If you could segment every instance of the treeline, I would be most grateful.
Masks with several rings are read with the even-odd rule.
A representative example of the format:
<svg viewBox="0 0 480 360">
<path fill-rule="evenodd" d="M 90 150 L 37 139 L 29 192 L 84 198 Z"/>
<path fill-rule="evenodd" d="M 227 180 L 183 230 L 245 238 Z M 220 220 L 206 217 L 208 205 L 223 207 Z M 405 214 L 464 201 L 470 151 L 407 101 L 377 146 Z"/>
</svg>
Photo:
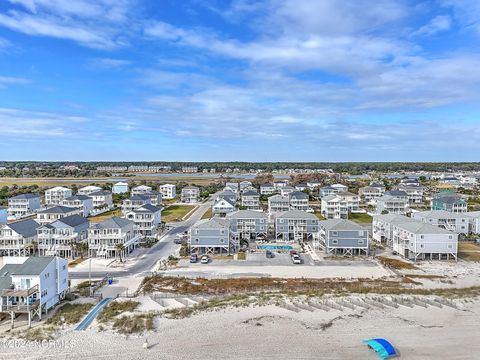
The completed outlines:
<svg viewBox="0 0 480 360">
<path fill-rule="evenodd" d="M 0 176 L 24 176 L 28 175 L 35 176 L 61 176 L 60 171 L 66 176 L 78 177 L 83 176 L 101 175 L 95 169 L 101 166 L 128 166 L 132 165 L 155 166 L 170 166 L 173 171 L 177 171 L 186 166 L 196 166 L 199 170 L 215 168 L 218 172 L 226 169 L 255 170 L 263 170 L 267 172 L 283 169 L 331 169 L 336 172 L 343 172 L 353 174 L 359 174 L 372 171 L 381 172 L 390 172 L 407 171 L 416 172 L 420 171 L 437 172 L 480 171 L 480 162 L 445 162 L 441 163 L 425 162 L 29 162 L 24 162 L 0 162 L 0 167 L 6 167 L 7 170 L 0 171 Z M 59 169 L 69 165 L 78 166 L 80 170 Z M 21 168 L 29 168 L 23 172 Z M 109 175 L 103 172 L 102 176 Z"/>
</svg>

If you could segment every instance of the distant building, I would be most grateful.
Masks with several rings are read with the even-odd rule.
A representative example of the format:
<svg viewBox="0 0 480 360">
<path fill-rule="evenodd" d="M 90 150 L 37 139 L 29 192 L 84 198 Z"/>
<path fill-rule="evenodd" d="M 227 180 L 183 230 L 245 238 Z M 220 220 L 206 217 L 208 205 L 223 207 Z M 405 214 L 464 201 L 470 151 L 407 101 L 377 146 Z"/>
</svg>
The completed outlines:
<svg viewBox="0 0 480 360">
<path fill-rule="evenodd" d="M 436 194 L 435 194 L 431 202 L 431 210 L 443 210 L 455 213 L 467 212 L 467 202 L 459 195 L 454 193 L 446 192 L 441 192 Z"/>
<path fill-rule="evenodd" d="M 238 194 L 240 191 L 239 183 L 237 182 L 226 182 L 224 191 L 225 190 L 229 190 L 233 192 L 234 194 Z"/>
<path fill-rule="evenodd" d="M 133 221 L 117 217 L 116 216 L 99 223 L 91 225 L 89 229 L 88 241 L 89 247 L 89 255 L 95 257 L 100 257 L 109 258 L 122 256 L 122 258 L 133 251 L 138 245 L 142 235 L 135 234 L 135 225 Z"/>
<path fill-rule="evenodd" d="M 384 238 L 386 244 L 392 247 L 393 251 L 401 256 L 411 260 L 438 259 L 457 259 L 458 243 L 458 235 L 442 228 L 400 215 L 388 214 L 390 215 L 375 215 L 373 221 L 373 239 Z"/>
<path fill-rule="evenodd" d="M 73 195 L 72 190 L 64 187 L 56 187 L 45 191 L 45 204 L 48 205 L 59 205 L 65 199 L 72 196 Z"/>
<path fill-rule="evenodd" d="M 132 188 L 131 193 L 131 195 L 142 195 L 150 192 L 153 190 L 152 187 L 144 185 L 142 185 Z"/>
<path fill-rule="evenodd" d="M 119 183 L 115 183 L 112 188 L 112 193 L 115 194 L 119 194 L 128 193 L 129 191 L 129 187 L 128 183 L 122 182 L 117 182 Z"/>
<path fill-rule="evenodd" d="M 351 221 L 343 219 L 330 219 L 330 220 L 319 221 L 320 235 L 320 241 L 323 243 L 326 254 L 343 255 L 368 255 L 369 241 L 368 230 L 357 224 Z"/>
<path fill-rule="evenodd" d="M 359 196 L 366 202 L 374 202 L 379 198 L 384 195 L 385 191 L 385 187 L 382 185 L 377 186 L 371 185 L 369 186 L 363 187 L 359 189 Z"/>
<path fill-rule="evenodd" d="M 269 195 L 274 194 L 278 191 L 277 190 L 272 184 L 262 184 L 260 187 L 260 194 L 263 195 Z"/>
<path fill-rule="evenodd" d="M 64 199 L 60 204 L 67 207 L 78 208 L 82 210 L 82 216 L 87 217 L 89 216 L 93 209 L 93 200 L 91 197 L 84 195 L 75 195 Z"/>
<path fill-rule="evenodd" d="M 239 186 L 240 192 L 243 192 L 251 190 L 255 190 L 255 188 L 253 186 L 252 182 L 246 180 L 239 182 Z"/>
<path fill-rule="evenodd" d="M 319 228 L 318 219 L 315 215 L 303 211 L 293 210 L 280 213 L 275 216 L 275 239 L 285 241 L 311 240 L 318 235 Z"/>
<path fill-rule="evenodd" d="M 268 231 L 268 227 L 267 216 L 265 213 L 259 211 L 245 210 L 238 210 L 240 211 L 233 212 L 226 215 L 226 218 L 231 221 L 231 230 L 234 237 L 240 240 L 250 240 L 255 239 L 259 236 L 266 236 Z"/>
<path fill-rule="evenodd" d="M 199 200 L 200 193 L 200 189 L 198 187 L 192 186 L 187 186 L 182 189 L 181 194 L 181 202 L 184 203 L 197 203 Z"/>
<path fill-rule="evenodd" d="M 228 254 L 237 252 L 239 248 L 240 242 L 233 235 L 231 228 L 231 221 L 224 218 L 214 217 L 213 218 L 201 220 L 192 226 L 189 232 L 189 244 L 192 253 L 205 254 Z"/>
<path fill-rule="evenodd" d="M 41 256 L 60 256 L 65 258 L 74 257 L 77 255 L 76 244 L 82 242 L 87 242 L 89 224 L 89 220 L 79 215 L 72 215 L 67 217 L 62 218 L 51 223 L 40 226 L 37 230 L 38 251 Z"/>
<path fill-rule="evenodd" d="M 458 234 L 469 234 L 470 220 L 469 213 L 455 213 L 443 210 L 434 210 L 430 211 L 413 212 L 411 215 L 412 218 L 432 225 L 440 227 Z"/>
<path fill-rule="evenodd" d="M 245 209 L 250 210 L 259 210 L 261 209 L 260 204 L 260 195 L 257 191 L 253 190 L 247 190 L 241 193 L 241 204 Z"/>
<path fill-rule="evenodd" d="M 158 207 L 154 206 L 150 204 L 146 204 L 136 208 L 130 211 L 125 214 L 125 218 L 134 222 L 134 227 L 135 233 L 143 237 L 154 237 L 158 236 L 158 232 L 161 221 L 161 213 L 162 209 Z"/>
<path fill-rule="evenodd" d="M 198 171 L 198 167 L 194 166 L 186 166 L 182 167 L 182 172 L 185 173 L 197 173 Z"/>
<path fill-rule="evenodd" d="M 160 185 L 159 190 L 162 195 L 162 198 L 165 199 L 175 199 L 176 197 L 176 186 L 172 184 L 162 184 L 164 185 Z"/>
<path fill-rule="evenodd" d="M 276 213 L 285 212 L 289 210 L 290 210 L 290 200 L 289 196 L 275 195 L 274 195 L 268 198 L 268 213 L 271 215 Z"/>
<path fill-rule="evenodd" d="M 230 187 L 226 187 L 222 192 L 218 193 L 217 197 L 216 198 L 217 201 L 223 199 L 227 200 L 234 205 L 235 205 L 237 197 L 237 193 L 232 190 L 231 189 Z"/>
<path fill-rule="evenodd" d="M 89 185 L 91 186 L 86 186 L 79 189 L 77 193 L 79 195 L 89 195 L 97 192 L 102 191 L 102 188 L 97 186 Z"/>
<path fill-rule="evenodd" d="M 34 214 L 36 210 L 40 209 L 41 205 L 40 196 L 33 194 L 21 194 L 8 199 L 8 207 L 7 211 L 9 216 L 15 219 L 19 219 Z"/>
<path fill-rule="evenodd" d="M 309 197 L 306 193 L 299 191 L 294 191 L 289 194 L 290 209 L 292 210 L 296 210 L 307 211 L 310 209 L 309 202 Z"/>
<path fill-rule="evenodd" d="M 100 190 L 102 191 L 93 192 L 88 194 L 89 197 L 92 198 L 94 208 L 105 208 L 109 209 L 113 207 L 113 200 L 112 193 L 106 191 Z"/>
<path fill-rule="evenodd" d="M 219 198 L 212 207 L 212 213 L 216 215 L 224 215 L 232 212 L 236 210 L 235 204 L 232 202 L 227 198 Z"/>
<path fill-rule="evenodd" d="M 34 220 L 30 219 L 26 219 L 0 226 L 0 256 L 29 256 L 34 251 L 32 244 L 37 238 L 37 228 L 41 225 Z"/>
<path fill-rule="evenodd" d="M 55 206 L 38 212 L 36 219 L 39 224 L 46 224 L 51 223 L 62 218 L 74 215 L 80 215 L 84 212 L 79 208 L 68 207 L 64 206 Z"/>
<path fill-rule="evenodd" d="M 340 192 L 333 195 L 331 195 L 321 198 L 321 215 L 327 219 L 347 219 L 349 212 L 359 212 L 359 196 L 355 194 L 348 192 Z"/>
<path fill-rule="evenodd" d="M 343 191 L 340 188 L 336 187 L 328 186 L 324 186 L 319 189 L 319 194 L 320 198 L 323 198 L 328 196 L 335 195 Z"/>
<path fill-rule="evenodd" d="M 409 210 L 409 203 L 408 198 L 399 198 L 394 196 L 388 195 L 384 195 L 377 199 L 376 208 L 376 214 L 389 213 L 394 214 L 405 215 Z"/>
<path fill-rule="evenodd" d="M 144 195 L 134 195 L 129 198 L 122 201 L 122 214 L 124 217 L 128 213 L 136 209 L 148 204 L 152 205 L 151 200 L 148 196 Z"/>
</svg>

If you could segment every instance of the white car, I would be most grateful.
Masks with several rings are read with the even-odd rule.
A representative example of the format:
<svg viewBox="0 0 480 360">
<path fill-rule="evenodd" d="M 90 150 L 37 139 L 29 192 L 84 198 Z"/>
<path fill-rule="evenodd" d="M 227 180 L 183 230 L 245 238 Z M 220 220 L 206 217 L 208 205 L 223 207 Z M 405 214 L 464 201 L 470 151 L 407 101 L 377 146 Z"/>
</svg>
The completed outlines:
<svg viewBox="0 0 480 360">
<path fill-rule="evenodd" d="M 201 257 L 201 263 L 204 264 L 208 264 L 210 259 L 209 258 L 207 255 L 205 255 Z"/>
<path fill-rule="evenodd" d="M 292 262 L 295 264 L 301 264 L 302 262 L 301 257 L 297 254 L 293 254 L 291 258 L 292 258 Z"/>
</svg>

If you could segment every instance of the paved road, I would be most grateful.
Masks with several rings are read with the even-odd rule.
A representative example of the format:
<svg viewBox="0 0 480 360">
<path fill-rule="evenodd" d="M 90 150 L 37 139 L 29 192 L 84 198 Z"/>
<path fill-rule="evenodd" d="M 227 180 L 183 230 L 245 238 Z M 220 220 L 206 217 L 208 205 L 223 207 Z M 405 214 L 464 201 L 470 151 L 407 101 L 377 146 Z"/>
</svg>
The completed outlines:
<svg viewBox="0 0 480 360">
<path fill-rule="evenodd" d="M 174 243 L 177 234 L 185 232 L 196 222 L 200 220 L 205 211 L 213 204 L 213 197 L 216 195 L 212 195 L 209 200 L 201 204 L 188 219 L 182 222 L 174 223 L 169 223 L 168 225 L 173 226 L 162 238 L 162 239 L 145 253 L 141 255 L 141 258 L 133 265 L 129 268 L 124 270 L 117 270 L 111 269 L 103 271 L 92 271 L 91 276 L 93 278 L 100 278 L 105 276 L 108 274 L 116 278 L 123 277 L 133 276 L 133 275 L 151 271 L 157 261 L 162 258 L 167 257 L 177 251 L 180 245 Z M 89 272 L 77 272 L 71 271 L 68 276 L 72 279 L 89 279 Z"/>
</svg>

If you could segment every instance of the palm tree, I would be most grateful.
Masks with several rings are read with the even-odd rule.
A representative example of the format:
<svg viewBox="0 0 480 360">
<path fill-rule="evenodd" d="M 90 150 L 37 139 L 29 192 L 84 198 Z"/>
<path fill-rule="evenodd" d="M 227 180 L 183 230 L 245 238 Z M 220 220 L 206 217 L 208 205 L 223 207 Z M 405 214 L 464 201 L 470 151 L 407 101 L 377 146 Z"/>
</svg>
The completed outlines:
<svg viewBox="0 0 480 360">
<path fill-rule="evenodd" d="M 34 251 L 33 252 L 33 256 L 37 256 L 36 255 L 38 251 L 38 242 L 34 240 L 27 246 L 30 250 Z"/>
<path fill-rule="evenodd" d="M 117 244 L 116 244 L 115 248 L 116 248 L 118 255 L 119 253 L 120 262 L 122 262 L 122 253 L 125 249 L 125 248 L 124 244 L 120 243 L 119 243 Z"/>
</svg>

